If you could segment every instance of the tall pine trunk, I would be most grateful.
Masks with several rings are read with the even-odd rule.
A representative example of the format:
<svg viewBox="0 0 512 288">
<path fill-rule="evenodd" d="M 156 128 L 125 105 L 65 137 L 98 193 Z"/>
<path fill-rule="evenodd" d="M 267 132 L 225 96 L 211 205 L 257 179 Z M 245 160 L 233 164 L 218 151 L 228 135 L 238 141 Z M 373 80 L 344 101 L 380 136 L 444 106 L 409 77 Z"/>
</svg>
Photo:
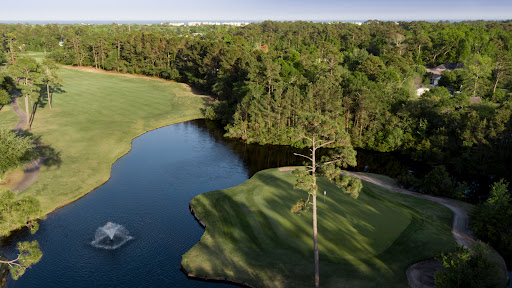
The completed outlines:
<svg viewBox="0 0 512 288">
<path fill-rule="evenodd" d="M 49 87 L 49 83 L 47 81 L 47 91 L 48 103 L 50 110 L 52 109 L 51 102 Z"/>
<path fill-rule="evenodd" d="M 499 81 L 501 76 L 501 72 L 497 72 L 496 80 L 493 88 L 492 100 L 495 100 L 495 92 Z"/>
<path fill-rule="evenodd" d="M 117 39 L 117 46 L 118 50 L 117 48 L 118 52 L 117 50 L 118 54 L 117 52 L 118 55 L 117 60 L 117 72 L 121 71 L 120 70 L 120 41 L 121 40 Z"/>
<path fill-rule="evenodd" d="M 47 91 L 48 103 L 50 110 L 52 109 L 51 102 L 49 87 L 49 79 L 47 79 Z M 49 68 L 49 67 L 47 67 L 46 70 L 46 72 L 49 78 L 50 73 Z"/>
<path fill-rule="evenodd" d="M 474 84 L 474 88 L 472 96 L 473 95 L 474 98 L 476 96 L 476 92 L 478 84 L 479 75 L 477 72 L 476 78 Z"/>
<path fill-rule="evenodd" d="M 313 195 L 312 203 L 313 209 L 312 213 L 313 215 L 313 231 L 314 249 L 315 283 L 315 288 L 319 288 L 319 259 L 318 238 L 317 215 L 317 205 L 316 196 L 317 192 L 316 181 L 316 149 L 315 137 L 313 137 L 312 156 L 312 166 L 313 184 L 315 188 Z"/>
<path fill-rule="evenodd" d="M 313 229 L 314 251 L 315 273 L 315 288 L 319 288 L 319 258 L 318 239 L 317 218 L 317 200 L 316 193 L 315 193 L 312 200 L 313 202 L 312 207 L 313 205 Z"/>
<path fill-rule="evenodd" d="M 26 115 L 26 119 L 27 123 L 25 124 L 29 125 L 30 120 L 29 107 L 28 95 L 25 95 L 25 105 Z"/>
<path fill-rule="evenodd" d="M 10 48 L 11 60 L 11 64 L 15 65 L 13 64 L 15 64 L 14 52 L 13 47 L 13 40 L 11 37 L 9 40 Z"/>
</svg>

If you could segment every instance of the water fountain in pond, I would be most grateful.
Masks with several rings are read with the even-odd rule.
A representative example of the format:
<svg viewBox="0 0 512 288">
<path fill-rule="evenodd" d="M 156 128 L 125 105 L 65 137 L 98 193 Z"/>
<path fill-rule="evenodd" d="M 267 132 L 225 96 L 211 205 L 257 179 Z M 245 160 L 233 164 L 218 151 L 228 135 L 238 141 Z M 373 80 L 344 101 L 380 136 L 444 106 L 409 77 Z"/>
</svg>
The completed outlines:
<svg viewBox="0 0 512 288">
<path fill-rule="evenodd" d="M 103 227 L 99 227 L 96 231 L 95 235 L 95 239 L 91 242 L 92 246 L 99 248 L 108 249 L 116 249 L 118 248 L 133 238 L 125 227 L 116 223 L 108 222 Z"/>
</svg>

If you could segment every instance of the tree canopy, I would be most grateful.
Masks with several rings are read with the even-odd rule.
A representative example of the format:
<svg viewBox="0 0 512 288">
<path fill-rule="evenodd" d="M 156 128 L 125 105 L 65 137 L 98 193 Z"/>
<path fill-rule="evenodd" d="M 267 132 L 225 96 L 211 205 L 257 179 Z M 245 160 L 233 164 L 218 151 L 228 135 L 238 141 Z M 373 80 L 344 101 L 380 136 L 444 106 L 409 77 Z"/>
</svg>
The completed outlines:
<svg viewBox="0 0 512 288">
<path fill-rule="evenodd" d="M 502 179 L 492 185 L 489 197 L 486 202 L 478 205 L 471 211 L 471 227 L 477 236 L 484 241 L 488 242 L 497 250 L 510 262 L 512 258 L 512 205 L 511 200 L 512 198 L 510 190 L 508 189 L 509 183 Z"/>
<path fill-rule="evenodd" d="M 33 234 L 38 228 L 37 218 L 41 218 L 41 212 L 39 200 L 29 196 L 18 196 L 13 192 L 0 189 L 0 236 L 8 236 L 14 230 L 24 227 L 28 227 Z M 17 245 L 18 254 L 15 259 L 7 260 L 0 260 L 0 263 L 4 263 L 8 265 L 13 279 L 17 279 L 24 274 L 26 270 L 36 263 L 41 259 L 42 253 L 36 240 L 31 242 L 19 242 Z"/>
<path fill-rule="evenodd" d="M 9 130 L 5 129 L 0 129 L 0 176 L 4 174 L 7 171 L 17 167 L 25 161 L 29 160 L 31 155 L 30 152 L 33 150 L 34 146 L 32 143 L 32 139 L 28 137 L 20 136 L 13 132 Z"/>
<path fill-rule="evenodd" d="M 318 113 L 342 120 L 354 147 L 384 152 L 399 151 L 434 166 L 445 165 L 449 171 L 506 176 L 512 171 L 511 122 L 512 106 L 512 25 L 510 21 L 465 21 L 456 23 L 415 21 L 398 23 L 372 20 L 360 25 L 345 23 L 277 22 L 267 21 L 240 27 L 172 27 L 164 25 L 145 26 L 141 25 L 20 25 L 0 24 L 0 32 L 4 40 L 0 49 L 9 55 L 11 40 L 31 51 L 51 51 L 50 56 L 58 63 L 153 76 L 185 82 L 202 91 L 216 96 L 219 104 L 206 110 L 209 118 L 223 119 L 228 136 L 264 144 L 292 144 L 299 113 Z M 430 77 L 424 66 L 434 67 L 446 63 L 458 63 L 458 69 L 444 71 L 440 82 L 447 90 L 438 89 L 418 98 L 416 88 L 427 85 Z M 17 54 L 15 63 L 25 60 Z"/>
</svg>

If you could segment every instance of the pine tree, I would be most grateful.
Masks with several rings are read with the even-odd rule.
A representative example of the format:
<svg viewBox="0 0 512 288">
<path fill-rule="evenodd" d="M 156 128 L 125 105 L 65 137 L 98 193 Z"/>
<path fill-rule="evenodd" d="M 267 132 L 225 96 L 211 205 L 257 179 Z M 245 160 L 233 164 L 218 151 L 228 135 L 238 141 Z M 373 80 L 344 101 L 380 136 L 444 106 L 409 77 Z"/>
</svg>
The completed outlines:
<svg viewBox="0 0 512 288">
<path fill-rule="evenodd" d="M 339 127 L 340 122 L 331 119 L 331 118 L 316 114 L 302 114 L 299 128 L 302 132 L 299 140 L 295 146 L 305 146 L 310 147 L 311 155 L 294 154 L 308 160 L 308 164 L 305 169 L 296 169 L 294 173 L 297 179 L 295 189 L 305 191 L 309 194 L 307 200 L 299 200 L 290 211 L 297 213 L 303 213 L 309 209 L 309 203 L 312 207 L 313 219 L 313 234 L 314 250 L 315 272 L 315 287 L 319 288 L 319 257 L 318 240 L 317 217 L 317 177 L 324 176 L 338 185 L 345 188 L 345 192 L 350 194 L 352 197 L 357 198 L 362 187 L 361 181 L 347 175 L 341 175 L 341 167 L 345 168 L 349 165 L 356 166 L 356 152 L 351 145 L 349 136 L 344 131 L 346 130 Z M 320 161 L 317 161 L 318 151 L 322 147 L 329 148 L 333 148 L 329 156 L 322 157 Z"/>
</svg>

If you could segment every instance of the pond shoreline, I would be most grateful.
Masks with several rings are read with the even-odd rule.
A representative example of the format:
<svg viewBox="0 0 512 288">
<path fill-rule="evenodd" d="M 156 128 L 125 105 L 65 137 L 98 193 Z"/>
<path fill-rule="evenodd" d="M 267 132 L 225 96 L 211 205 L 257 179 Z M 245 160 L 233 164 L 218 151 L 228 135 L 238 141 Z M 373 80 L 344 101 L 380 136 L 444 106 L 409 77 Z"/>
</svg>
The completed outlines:
<svg viewBox="0 0 512 288">
<path fill-rule="evenodd" d="M 72 200 L 63 204 L 59 205 L 52 210 L 48 212 L 45 212 L 45 215 L 48 215 L 62 208 L 79 200 L 85 196 L 89 194 L 100 187 L 106 184 L 110 179 L 112 175 L 112 165 L 113 165 L 120 159 L 126 155 L 131 151 L 132 151 L 132 146 L 133 140 L 143 135 L 155 130 L 169 126 L 196 120 L 205 119 L 203 118 L 195 118 L 193 119 L 185 120 L 163 125 L 146 131 L 134 137 L 130 140 L 130 146 L 128 150 L 120 156 L 113 161 L 110 165 L 110 169 L 108 178 L 105 181 L 91 189 L 87 192 Z"/>
<path fill-rule="evenodd" d="M 45 213 L 46 216 L 58 210 L 79 200 L 105 184 L 109 181 L 112 175 L 112 166 L 120 159 L 129 153 L 132 149 L 132 144 L 135 139 L 145 134 L 158 129 L 169 126 L 177 124 L 191 121 L 196 120 L 203 119 L 205 118 L 194 118 L 196 119 L 191 119 L 177 122 L 164 125 L 148 130 L 134 137 L 130 141 L 130 146 L 128 150 L 120 156 L 113 161 L 110 165 L 110 169 L 108 178 L 102 183 L 91 189 L 87 192 L 81 195 L 77 198 L 63 204 L 59 205 L 51 211 Z M 0 278 L 2 279 L 0 282 L 0 288 L 4 288 L 9 273 L 9 269 L 7 267 L 3 267 L 7 265 L 2 265 L 0 268 Z M 0 257 L 2 257 L 1 253 Z"/>
<path fill-rule="evenodd" d="M 257 286 L 255 286 L 246 282 L 227 277 L 220 277 L 200 275 L 193 274 L 189 272 L 188 271 L 181 263 L 180 265 L 180 270 L 189 278 L 193 279 L 206 281 L 211 282 L 216 282 L 232 284 L 242 287 L 257 288 Z M 206 230 L 206 226 L 204 222 L 199 218 L 192 207 L 190 201 L 189 206 L 189 208 L 191 213 L 197 222 Z"/>
</svg>

